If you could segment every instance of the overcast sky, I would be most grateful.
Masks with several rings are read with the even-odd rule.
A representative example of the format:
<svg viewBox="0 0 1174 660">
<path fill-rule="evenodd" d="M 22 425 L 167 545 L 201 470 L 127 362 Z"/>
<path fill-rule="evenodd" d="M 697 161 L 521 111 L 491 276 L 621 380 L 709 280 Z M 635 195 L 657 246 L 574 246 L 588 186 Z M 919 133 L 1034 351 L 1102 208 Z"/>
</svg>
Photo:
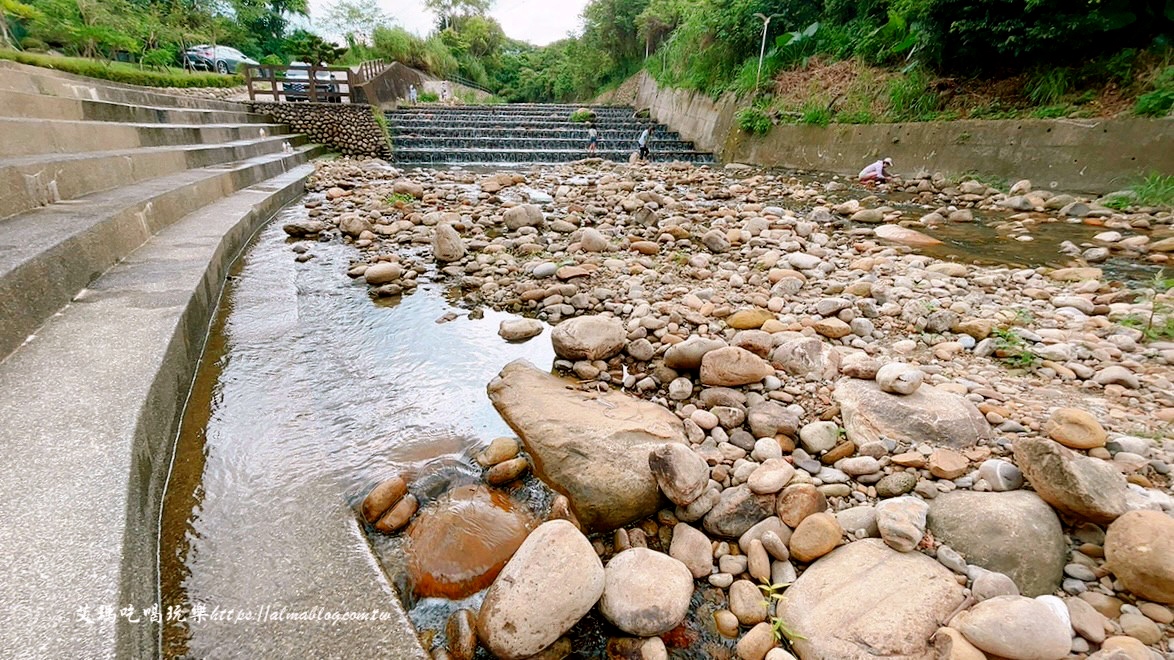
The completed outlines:
<svg viewBox="0 0 1174 660">
<path fill-rule="evenodd" d="M 580 29 L 582 24 L 580 15 L 588 0 L 496 0 L 489 14 L 500 22 L 507 36 L 537 45 L 545 45 L 563 38 Z M 381 6 L 402 27 L 421 36 L 426 36 L 435 26 L 435 17 L 425 10 L 423 0 L 379 0 Z M 310 0 L 311 22 L 333 4 L 335 0 Z"/>
</svg>

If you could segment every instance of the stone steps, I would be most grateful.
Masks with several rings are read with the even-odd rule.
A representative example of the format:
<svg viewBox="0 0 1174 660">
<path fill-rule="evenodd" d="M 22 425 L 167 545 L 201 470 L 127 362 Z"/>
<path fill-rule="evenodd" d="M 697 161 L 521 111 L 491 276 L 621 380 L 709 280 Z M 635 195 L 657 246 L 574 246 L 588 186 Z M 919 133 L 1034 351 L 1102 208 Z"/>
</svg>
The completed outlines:
<svg viewBox="0 0 1174 660">
<path fill-rule="evenodd" d="M 0 159 L 0 219 L 53 203 L 78 198 L 87 195 L 178 172 L 280 152 L 287 143 L 292 147 L 299 147 L 306 143 L 305 136 L 280 134 L 275 136 L 213 144 L 198 144 L 76 153 L 64 153 Z"/>
<path fill-rule="evenodd" d="M 17 117 L 34 117 L 46 119 L 137 122 L 152 122 L 168 124 L 201 124 L 264 123 L 270 121 L 263 115 L 249 112 L 243 109 L 225 110 L 142 105 L 99 100 L 59 97 L 0 89 L 0 116 Z"/>
<path fill-rule="evenodd" d="M 183 171 L 30 211 L 0 222 L 0 356 L 17 349 L 42 322 L 97 277 L 139 247 L 155 233 L 180 218 L 241 189 L 279 175 L 319 154 L 319 146 L 302 146 L 290 153 L 270 153 L 239 161 Z"/>
<path fill-rule="evenodd" d="M 71 153 L 172 145 L 219 143 L 261 138 L 288 133 L 288 128 L 280 124 L 222 124 L 204 125 L 104 122 L 28 119 L 0 117 L 0 158 L 53 153 Z"/>
<path fill-rule="evenodd" d="M 614 161 L 627 161 L 636 150 L 638 137 L 651 124 L 646 120 L 637 119 L 633 108 L 617 106 L 591 107 L 596 116 L 591 125 L 600 133 L 595 154 L 587 154 L 587 135 L 589 127 L 586 123 L 569 121 L 571 114 L 581 106 L 561 104 L 492 105 L 490 106 L 415 106 L 386 113 L 393 138 L 393 160 L 400 163 L 427 164 L 551 163 L 570 162 L 593 156 Z M 664 126 L 656 126 L 648 142 L 652 159 L 704 163 L 714 162 L 711 154 L 696 151 L 692 144 Z"/>
</svg>

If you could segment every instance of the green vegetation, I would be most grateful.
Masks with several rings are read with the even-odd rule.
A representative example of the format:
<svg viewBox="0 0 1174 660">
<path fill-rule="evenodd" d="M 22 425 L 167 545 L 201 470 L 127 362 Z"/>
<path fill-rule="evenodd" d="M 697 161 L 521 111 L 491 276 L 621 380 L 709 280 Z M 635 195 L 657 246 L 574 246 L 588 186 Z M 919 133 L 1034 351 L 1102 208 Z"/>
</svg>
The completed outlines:
<svg viewBox="0 0 1174 660">
<path fill-rule="evenodd" d="M 786 598 L 781 594 L 791 583 L 775 584 L 762 583 L 758 586 L 766 600 L 768 612 L 772 613 L 770 620 L 772 632 L 776 641 L 781 643 L 807 639 L 790 629 L 789 625 L 780 617 L 773 614 L 777 610 L 775 601 L 781 601 Z"/>
<path fill-rule="evenodd" d="M 418 95 L 418 100 L 422 103 L 434 103 L 439 101 L 439 95 L 434 92 L 420 92 Z"/>
<path fill-rule="evenodd" d="M 393 149 L 390 127 L 387 117 L 379 108 L 372 107 L 372 115 L 374 120 L 379 127 L 389 151 Z"/>
<path fill-rule="evenodd" d="M 773 126 L 773 122 L 769 114 L 759 107 L 755 106 L 751 106 L 739 110 L 736 115 L 736 120 L 740 129 L 745 132 L 753 134 L 765 134 L 769 132 Z"/>
<path fill-rule="evenodd" d="M 1174 175 L 1164 175 L 1153 173 L 1146 176 L 1140 181 L 1130 187 L 1138 206 L 1174 207 Z"/>
<path fill-rule="evenodd" d="M 1014 368 L 1030 368 L 1037 362 L 1038 358 L 1031 350 L 1024 338 L 1011 327 L 1002 327 L 994 330 L 992 334 L 995 338 L 996 355 L 1007 365 Z"/>
<path fill-rule="evenodd" d="M 1148 287 L 1142 290 L 1142 301 L 1150 304 L 1149 316 L 1142 317 L 1133 314 L 1117 320 L 1120 325 L 1141 330 L 1145 341 L 1165 341 L 1174 340 L 1174 306 L 1168 302 L 1168 294 L 1174 287 L 1174 278 L 1167 277 L 1165 271 L 1161 269 L 1151 280 Z"/>
<path fill-rule="evenodd" d="M 126 63 L 4 50 L 0 50 L 0 58 L 18 62 L 121 83 L 159 87 L 183 88 L 192 87 L 230 87 L 244 84 L 240 75 L 224 75 L 213 73 L 191 73 L 181 70 L 161 67 L 148 69 Z"/>
<path fill-rule="evenodd" d="M 412 204 L 415 200 L 414 196 L 404 193 L 393 193 L 386 200 L 389 205 L 396 206 Z"/>
<path fill-rule="evenodd" d="M 588 109 L 579 109 L 572 113 L 569 119 L 571 122 L 582 123 L 593 121 L 596 116 L 594 112 Z"/>
</svg>

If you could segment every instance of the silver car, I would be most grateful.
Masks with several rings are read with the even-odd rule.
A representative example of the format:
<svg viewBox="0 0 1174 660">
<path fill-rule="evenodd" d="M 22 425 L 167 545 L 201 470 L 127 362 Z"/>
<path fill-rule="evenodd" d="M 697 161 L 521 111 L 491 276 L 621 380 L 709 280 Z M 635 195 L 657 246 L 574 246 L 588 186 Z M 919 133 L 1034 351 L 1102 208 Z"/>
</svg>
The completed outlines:
<svg viewBox="0 0 1174 660">
<path fill-rule="evenodd" d="M 186 50 L 183 55 L 183 63 L 185 67 L 191 69 L 214 70 L 220 73 L 225 74 L 236 72 L 241 65 L 259 65 L 257 61 L 245 55 L 235 48 L 220 45 L 214 46 L 204 44 L 195 46 Z"/>
</svg>

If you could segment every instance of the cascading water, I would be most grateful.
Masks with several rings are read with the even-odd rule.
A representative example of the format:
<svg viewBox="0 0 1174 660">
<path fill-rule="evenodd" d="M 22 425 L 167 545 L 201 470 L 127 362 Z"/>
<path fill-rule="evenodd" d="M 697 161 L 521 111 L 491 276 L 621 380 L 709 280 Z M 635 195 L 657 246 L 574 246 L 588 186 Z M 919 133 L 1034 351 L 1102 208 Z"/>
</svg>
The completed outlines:
<svg viewBox="0 0 1174 660">
<path fill-rule="evenodd" d="M 592 156 L 587 152 L 588 126 L 585 122 L 571 122 L 570 117 L 580 106 L 566 105 L 518 105 L 499 106 L 426 106 L 407 108 L 387 113 L 393 138 L 393 161 L 400 163 L 440 164 L 445 163 L 548 163 L 569 162 Z M 600 135 L 595 157 L 616 161 L 627 161 L 636 148 L 639 135 L 649 125 L 647 120 L 638 119 L 631 107 L 597 107 L 590 108 L 596 115 L 592 123 Z M 656 125 L 649 142 L 652 159 L 656 161 L 679 161 L 693 163 L 713 163 L 712 154 L 695 150 L 693 145 L 663 125 Z"/>
</svg>

